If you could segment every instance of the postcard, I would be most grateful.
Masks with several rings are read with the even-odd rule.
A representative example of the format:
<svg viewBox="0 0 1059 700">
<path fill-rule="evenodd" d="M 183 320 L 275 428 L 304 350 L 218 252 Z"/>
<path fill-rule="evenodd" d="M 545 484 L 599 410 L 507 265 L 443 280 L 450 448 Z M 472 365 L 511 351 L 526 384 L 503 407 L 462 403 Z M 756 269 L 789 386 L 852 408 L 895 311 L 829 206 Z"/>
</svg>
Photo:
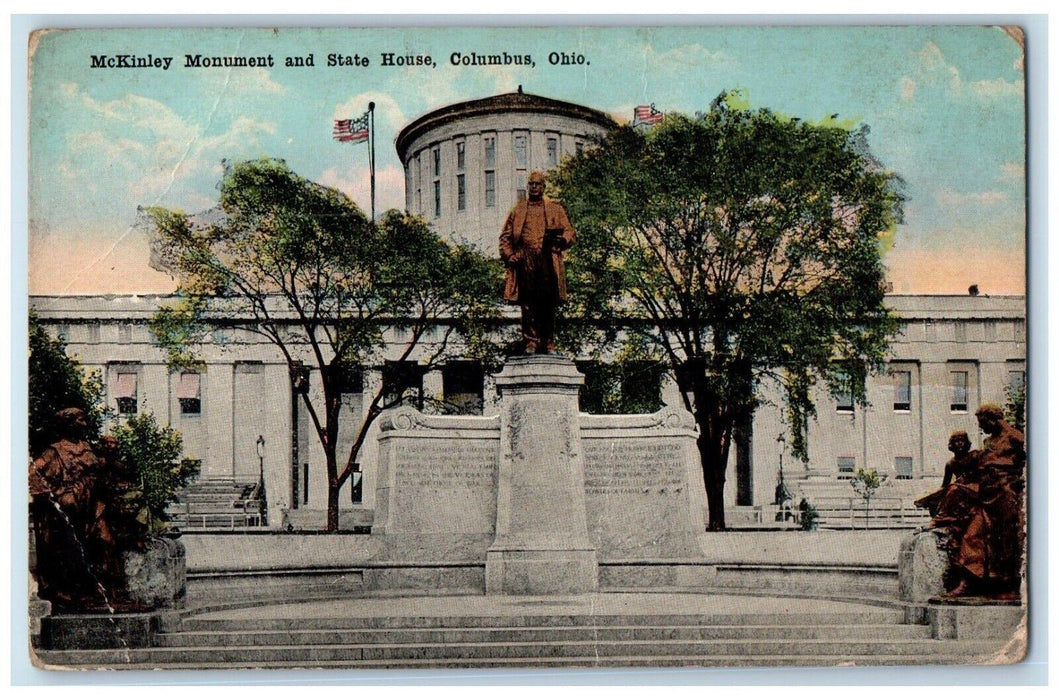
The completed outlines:
<svg viewBox="0 0 1059 700">
<path fill-rule="evenodd" d="M 935 666 L 1019 664 L 1027 650 L 1027 442 L 1027 106 L 1025 32 L 1020 26 L 774 26 L 762 25 L 56 29 L 34 32 L 29 43 L 29 331 L 29 656 L 39 669 L 316 669 Z"/>
</svg>

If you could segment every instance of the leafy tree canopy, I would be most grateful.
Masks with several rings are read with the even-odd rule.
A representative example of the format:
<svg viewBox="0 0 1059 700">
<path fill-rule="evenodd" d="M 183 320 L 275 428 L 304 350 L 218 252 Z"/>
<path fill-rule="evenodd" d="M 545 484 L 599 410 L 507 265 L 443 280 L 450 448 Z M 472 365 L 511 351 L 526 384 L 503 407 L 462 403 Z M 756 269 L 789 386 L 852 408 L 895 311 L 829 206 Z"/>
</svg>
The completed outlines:
<svg viewBox="0 0 1059 700">
<path fill-rule="evenodd" d="M 197 347 L 221 322 L 265 337 L 280 350 L 292 369 L 309 366 L 319 372 L 324 401 L 318 406 L 307 392 L 299 392 L 327 458 L 329 492 L 328 529 L 337 529 L 338 488 L 348 479 L 370 424 L 385 406 L 381 388 L 372 399 L 349 456 L 336 454 L 340 400 L 340 379 L 350 367 L 382 359 L 385 354 L 384 331 L 400 328 L 403 345 L 398 361 L 406 360 L 419 347 L 419 364 L 428 366 L 444 360 L 460 339 L 460 356 L 482 359 L 488 365 L 496 364 L 499 350 L 489 339 L 503 321 L 498 312 L 501 266 L 470 248 L 445 242 L 420 218 L 391 209 L 376 225 L 343 193 L 298 176 L 281 160 L 263 159 L 226 166 L 217 208 L 195 216 L 158 207 L 145 210 L 157 233 L 152 246 L 156 264 L 178 277 L 180 301 L 160 310 L 150 326 L 158 341 L 168 352 L 171 366 L 195 366 Z"/>
<path fill-rule="evenodd" d="M 78 408 L 84 411 L 87 424 L 86 439 L 95 441 L 99 437 L 104 416 L 104 390 L 102 380 L 98 372 L 86 374 L 78 362 L 66 354 L 65 340 L 53 339 L 39 323 L 32 313 L 29 318 L 29 354 L 28 363 L 29 385 L 29 455 L 35 458 L 49 445 L 55 442 L 62 433 L 62 427 L 56 417 L 57 412 L 66 408 Z"/>
<path fill-rule="evenodd" d="M 720 498 L 733 424 L 755 409 L 757 383 L 767 375 L 785 391 L 794 453 L 807 459 L 806 430 L 814 409 L 810 390 L 818 381 L 865 402 L 865 376 L 882 362 L 896 323 L 884 305 L 882 252 L 902 214 L 901 180 L 872 157 L 867 147 L 868 127 L 851 130 L 830 119 L 815 124 L 761 110 L 743 109 L 722 93 L 708 111 L 692 116 L 671 114 L 651 129 L 620 127 L 562 167 L 553 184 L 580 236 L 570 260 L 571 288 L 578 296 L 566 312 L 580 317 L 568 326 L 583 341 L 606 343 L 620 339 L 613 329 L 624 328 L 624 338 L 671 365 L 698 423 L 712 528 L 724 527 Z"/>
</svg>

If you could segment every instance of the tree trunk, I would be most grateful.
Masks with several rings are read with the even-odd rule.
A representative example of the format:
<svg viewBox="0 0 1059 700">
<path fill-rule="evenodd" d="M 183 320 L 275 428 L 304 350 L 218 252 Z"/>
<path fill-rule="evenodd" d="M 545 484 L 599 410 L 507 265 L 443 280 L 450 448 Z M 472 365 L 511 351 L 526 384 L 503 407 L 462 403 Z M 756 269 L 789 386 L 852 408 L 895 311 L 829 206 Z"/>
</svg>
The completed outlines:
<svg viewBox="0 0 1059 700">
<path fill-rule="evenodd" d="M 337 531 L 339 526 L 339 497 L 340 489 L 341 488 L 329 483 L 327 502 L 327 513 L 326 532 L 333 533 Z"/>
<path fill-rule="evenodd" d="M 325 531 L 329 533 L 337 532 L 339 525 L 339 498 L 341 483 L 338 478 L 337 468 L 336 445 L 333 443 L 325 445 L 325 455 L 327 471 L 328 492 L 327 499 L 327 518 Z"/>
</svg>

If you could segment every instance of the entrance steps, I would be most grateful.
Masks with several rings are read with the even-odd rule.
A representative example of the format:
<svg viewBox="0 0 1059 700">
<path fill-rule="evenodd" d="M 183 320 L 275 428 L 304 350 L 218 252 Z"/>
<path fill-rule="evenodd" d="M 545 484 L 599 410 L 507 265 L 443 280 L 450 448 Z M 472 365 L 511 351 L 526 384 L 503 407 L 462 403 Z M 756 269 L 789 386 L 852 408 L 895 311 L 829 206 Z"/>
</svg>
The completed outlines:
<svg viewBox="0 0 1059 700">
<path fill-rule="evenodd" d="M 248 616 L 246 611 L 216 612 L 185 618 L 176 631 L 156 633 L 151 648 L 55 651 L 40 651 L 41 662 L 69 667 L 139 669 L 277 668 L 586 667 L 703 667 L 900 665 L 980 663 L 992 657 L 1001 645 L 999 641 L 932 640 L 928 625 L 904 624 L 904 612 L 890 609 L 834 613 L 584 614 L 434 615 L 387 617 L 325 615 L 328 603 L 316 603 L 314 617 L 279 616 L 262 607 L 258 616 Z M 394 601 L 378 600 L 381 609 Z"/>
<path fill-rule="evenodd" d="M 180 496 L 179 501 L 169 508 L 170 523 L 184 531 L 245 529 L 263 525 L 262 504 L 255 496 L 256 483 L 240 481 L 230 478 L 204 478 L 191 483 Z"/>
</svg>

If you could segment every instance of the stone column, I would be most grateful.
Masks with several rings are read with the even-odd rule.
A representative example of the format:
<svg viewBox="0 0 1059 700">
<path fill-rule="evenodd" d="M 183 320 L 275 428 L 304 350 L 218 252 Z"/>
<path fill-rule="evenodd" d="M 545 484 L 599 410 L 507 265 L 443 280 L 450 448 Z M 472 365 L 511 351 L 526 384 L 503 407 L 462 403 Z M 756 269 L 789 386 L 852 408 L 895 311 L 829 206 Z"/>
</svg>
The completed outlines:
<svg viewBox="0 0 1059 700">
<path fill-rule="evenodd" d="M 500 417 L 500 461 L 498 479 L 496 538 L 488 552 L 486 562 L 486 588 L 488 594 L 532 594 L 593 592 L 599 586 L 596 550 L 588 535 L 577 392 L 584 379 L 569 359 L 552 355 L 510 358 L 495 382 L 502 395 Z"/>
</svg>

